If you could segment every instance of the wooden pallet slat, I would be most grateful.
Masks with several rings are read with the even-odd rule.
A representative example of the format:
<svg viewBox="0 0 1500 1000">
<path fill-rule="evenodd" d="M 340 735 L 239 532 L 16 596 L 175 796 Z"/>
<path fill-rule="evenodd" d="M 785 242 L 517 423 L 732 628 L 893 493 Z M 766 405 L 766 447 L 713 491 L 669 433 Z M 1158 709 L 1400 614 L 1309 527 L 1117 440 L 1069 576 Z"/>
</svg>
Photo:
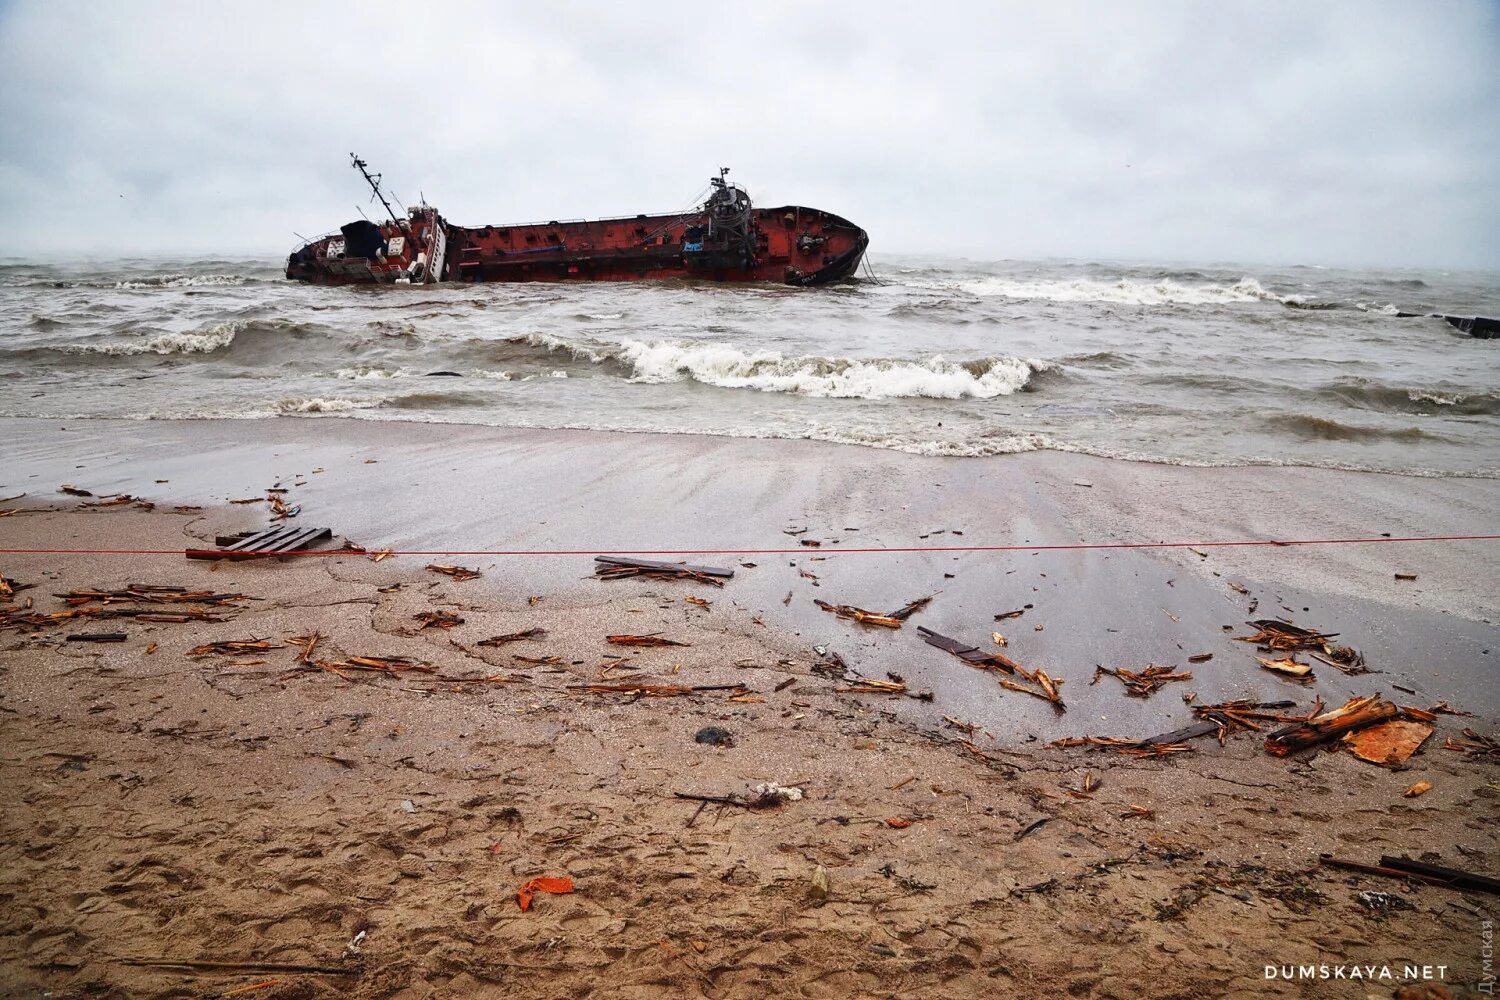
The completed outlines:
<svg viewBox="0 0 1500 1000">
<path fill-rule="evenodd" d="M 192 559 L 246 559 L 272 557 L 307 548 L 314 543 L 333 537 L 332 529 L 325 527 L 294 527 L 283 524 L 241 536 L 236 540 L 225 537 L 216 538 L 217 548 L 184 550 L 186 557 Z M 230 545 L 221 545 L 225 541 L 231 541 Z"/>
</svg>

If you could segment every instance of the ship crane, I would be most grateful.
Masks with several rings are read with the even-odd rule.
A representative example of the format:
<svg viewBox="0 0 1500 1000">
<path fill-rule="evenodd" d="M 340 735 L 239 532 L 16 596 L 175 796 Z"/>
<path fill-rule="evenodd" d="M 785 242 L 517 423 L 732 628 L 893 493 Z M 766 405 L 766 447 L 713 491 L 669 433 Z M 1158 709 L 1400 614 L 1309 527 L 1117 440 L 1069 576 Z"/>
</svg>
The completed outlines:
<svg viewBox="0 0 1500 1000">
<path fill-rule="evenodd" d="M 362 175 L 372 189 L 374 197 L 380 201 L 394 225 L 408 236 L 412 235 L 407 222 L 396 215 L 380 188 L 381 174 L 371 174 L 367 168 L 367 163 L 355 154 L 351 153 L 351 163 Z"/>
</svg>

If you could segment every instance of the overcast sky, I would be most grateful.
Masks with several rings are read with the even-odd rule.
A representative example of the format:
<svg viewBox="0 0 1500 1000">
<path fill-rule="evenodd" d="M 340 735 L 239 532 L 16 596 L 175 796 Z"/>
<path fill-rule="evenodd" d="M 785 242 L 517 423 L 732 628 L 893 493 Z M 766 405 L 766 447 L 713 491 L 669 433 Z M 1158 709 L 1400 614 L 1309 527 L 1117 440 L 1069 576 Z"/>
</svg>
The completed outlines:
<svg viewBox="0 0 1500 1000">
<path fill-rule="evenodd" d="M 478 224 L 671 210 L 682 207 L 722 163 L 762 206 L 800 202 L 848 216 L 872 233 L 872 253 L 926 252 L 989 258 L 1037 256 L 1500 268 L 1500 2 L 923 3 L 492 3 L 0 3 L 0 199 L 8 254 L 71 252 L 287 252 L 300 232 L 314 236 L 350 219 L 367 199 L 347 160 L 357 150 L 406 201 L 422 192 L 455 223 Z"/>
</svg>

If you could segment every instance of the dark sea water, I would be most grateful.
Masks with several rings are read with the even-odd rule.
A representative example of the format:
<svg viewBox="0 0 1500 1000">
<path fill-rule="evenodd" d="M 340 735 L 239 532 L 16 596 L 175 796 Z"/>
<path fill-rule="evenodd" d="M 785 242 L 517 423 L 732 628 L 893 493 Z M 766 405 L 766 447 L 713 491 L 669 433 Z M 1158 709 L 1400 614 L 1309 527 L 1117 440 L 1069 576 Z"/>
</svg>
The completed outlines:
<svg viewBox="0 0 1500 1000">
<path fill-rule="evenodd" d="M 930 259 L 874 255 L 874 280 L 821 289 L 670 283 L 430 286 L 373 290 L 308 287 L 282 280 L 279 259 L 159 259 L 56 264 L 0 259 L 0 416 L 218 418 L 328 417 L 818 439 L 927 454 L 977 456 L 1046 448 L 1201 466 L 1264 463 L 1500 476 L 1500 341 L 1471 339 L 1436 318 L 1397 318 L 1397 311 L 1500 315 L 1500 274 L 1493 273 Z"/>
</svg>

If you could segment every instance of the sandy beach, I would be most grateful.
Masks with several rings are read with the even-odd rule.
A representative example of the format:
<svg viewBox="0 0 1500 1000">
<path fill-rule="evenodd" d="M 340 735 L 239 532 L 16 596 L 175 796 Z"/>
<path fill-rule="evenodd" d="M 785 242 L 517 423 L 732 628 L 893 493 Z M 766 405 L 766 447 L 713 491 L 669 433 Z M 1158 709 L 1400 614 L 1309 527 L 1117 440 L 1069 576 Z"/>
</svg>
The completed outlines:
<svg viewBox="0 0 1500 1000">
<path fill-rule="evenodd" d="M 1500 482 L 1274 468 L 1187 469 L 1049 453 L 949 460 L 815 443 L 324 420 L 137 422 L 9 420 L 0 548 L 92 550 L 100 554 L 5 554 L 2 572 L 39 613 L 68 607 L 56 594 L 146 584 L 241 595 L 203 622 L 83 621 L 0 633 L 0 737 L 11 805 L 2 813 L 5 995 L 198 997 L 263 983 L 251 996 L 968 996 L 983 995 L 1367 997 L 1436 983 L 1460 996 L 1480 980 L 1480 931 L 1495 897 L 1320 866 L 1321 853 L 1367 862 L 1398 854 L 1477 872 L 1495 871 L 1495 764 L 1443 745 L 1464 730 L 1496 732 L 1494 542 L 982 552 L 855 552 L 850 549 L 1487 534 L 1493 530 Z M 1146 759 L 1049 742 L 1078 735 L 1142 739 L 1192 723 L 1191 703 L 1294 700 L 1297 713 L 1377 692 L 1405 705 L 1453 707 L 1412 760 L 1388 769 L 1333 751 L 1272 758 L 1253 732 Z M 186 561 L 180 550 L 265 524 L 267 488 L 366 553 L 238 563 Z M 1259 668 L 1244 622 L 1267 616 L 1334 633 L 1364 654 L 1371 672 L 1350 676 L 1321 664 L 1306 687 Z M 692 560 L 735 570 L 722 589 L 682 580 L 595 580 L 591 555 L 650 549 L 748 550 Z M 1061 679 L 1064 712 L 920 641 L 919 625 L 985 649 L 1003 631 L 1008 657 Z M 1156 663 L 1193 673 L 1143 699 L 1094 670 Z M 882 611 L 933 595 L 899 630 L 864 626 L 821 610 L 813 600 Z M 1267 966 L 1390 967 L 1394 980 L 1267 978 Z M 535 877 L 570 878 L 574 890 L 518 908 L 516 890 Z M 600 682 L 713 687 L 670 697 L 575 689 Z M 386 549 L 568 551 L 571 555 L 369 556 Z M 190 654 L 211 641 L 266 639 L 270 648 L 242 655 Z M 337 667 L 356 657 L 400 658 L 421 668 L 385 673 Z M 685 645 L 646 649 L 607 644 L 607 634 L 657 635 Z M 856 693 L 857 677 L 904 684 L 905 694 Z M 119 630 L 124 643 L 64 642 L 67 633 Z M 756 801 L 766 783 L 800 790 L 788 801 Z M 468 581 L 427 570 L 429 562 L 478 570 Z M 1400 978 L 1406 966 L 1445 967 L 1428 982 Z M 480 640 L 534 629 L 542 634 L 488 647 Z M 311 658 L 290 638 L 320 635 Z M 115 493 L 143 501 L 89 507 Z"/>
</svg>

